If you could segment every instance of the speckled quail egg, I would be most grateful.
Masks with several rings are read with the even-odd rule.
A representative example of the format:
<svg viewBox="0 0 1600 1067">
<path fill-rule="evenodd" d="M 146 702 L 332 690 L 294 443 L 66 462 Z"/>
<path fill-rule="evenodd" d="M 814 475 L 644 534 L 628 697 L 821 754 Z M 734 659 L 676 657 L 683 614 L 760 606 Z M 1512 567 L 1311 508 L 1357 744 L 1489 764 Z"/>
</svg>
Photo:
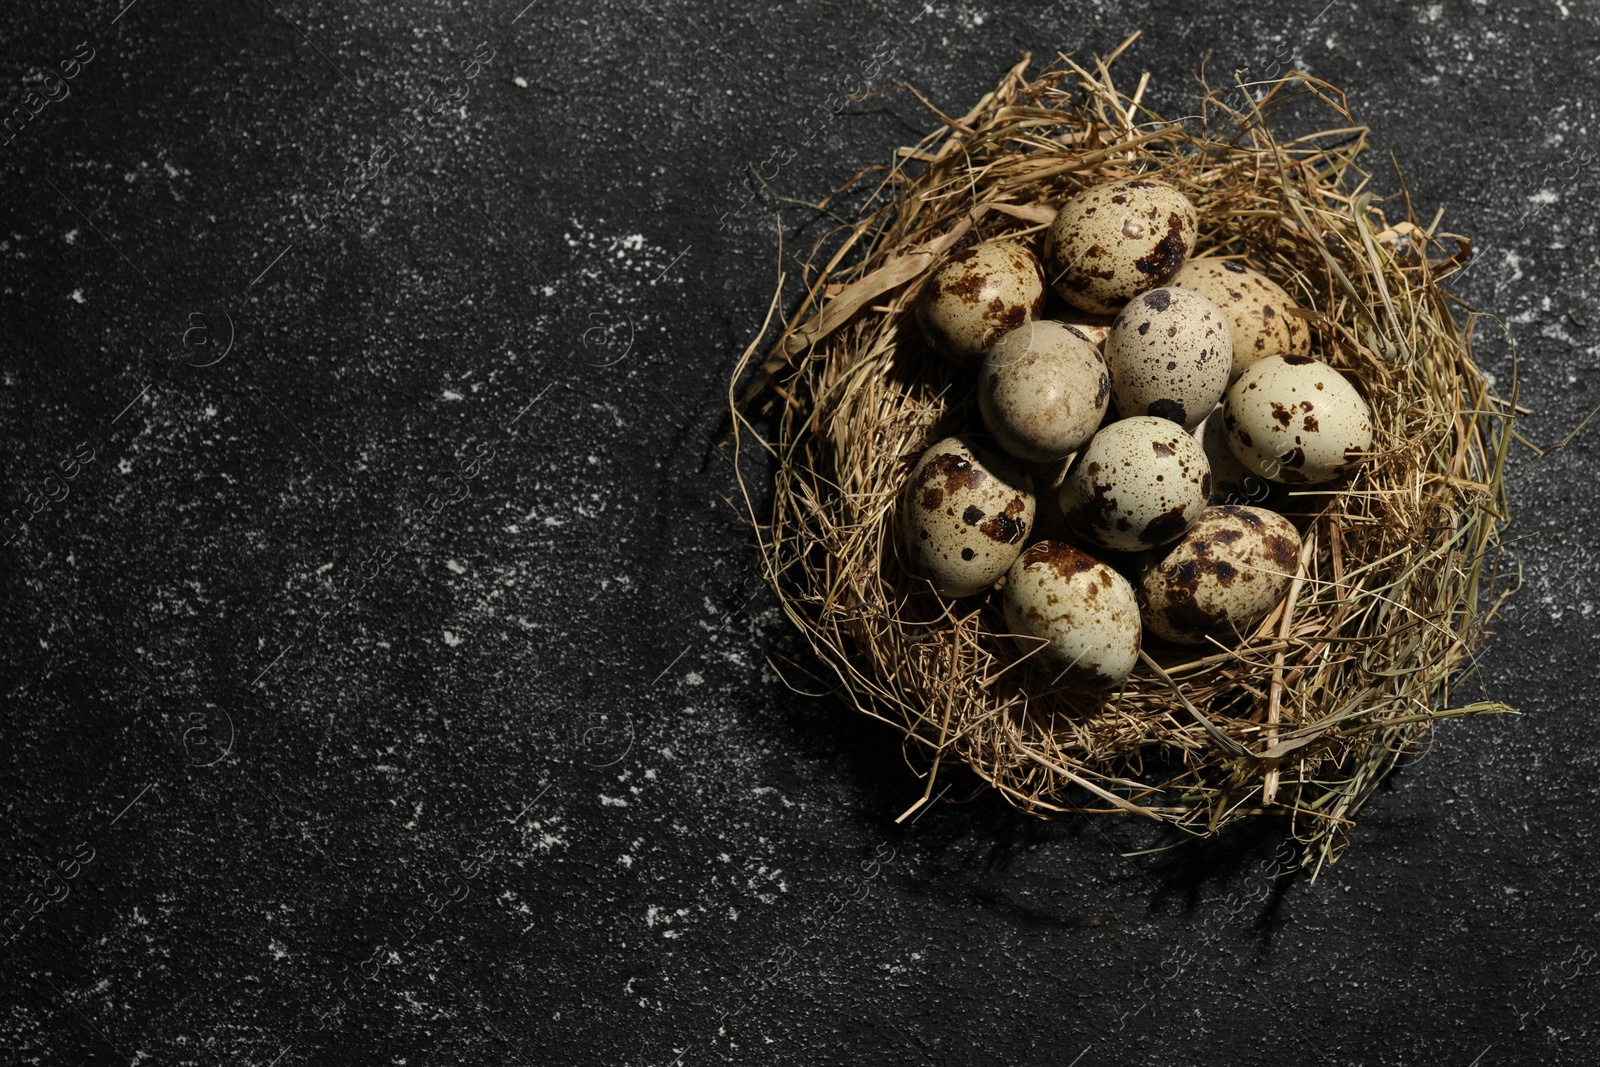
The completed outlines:
<svg viewBox="0 0 1600 1067">
<path fill-rule="evenodd" d="M 925 282 L 915 306 L 916 319 L 929 342 L 952 361 L 966 366 L 974 363 L 1007 332 L 1040 315 L 1044 304 L 1044 281 L 1039 261 L 1031 251 L 1012 241 L 988 241 L 952 254 Z"/>
<path fill-rule="evenodd" d="M 905 505 L 904 536 L 909 558 L 916 571 L 928 578 L 940 593 L 953 597 L 967 596 L 990 588 L 1013 564 L 1032 526 L 1035 508 L 1031 477 L 1024 466 L 993 447 L 968 435 L 945 438 L 927 449 L 914 468 L 908 484 Z"/>
<path fill-rule="evenodd" d="M 1198 441 L 1178 424 L 1153 416 L 1138 416 L 1111 423 L 1102 428 L 1079 454 L 1061 487 L 1060 507 L 1074 533 L 1102 547 L 1118 551 L 1134 551 L 1173 541 L 1184 533 L 1205 508 L 1211 481 L 1208 461 Z"/>
<path fill-rule="evenodd" d="M 1172 278 L 1168 284 L 1200 293 L 1221 309 L 1229 324 L 1232 343 L 1231 382 L 1256 360 L 1274 355 L 1307 355 L 1310 349 L 1310 335 L 1306 322 L 1288 311 L 1297 306 L 1287 292 L 1275 282 L 1236 260 L 1198 259 L 1187 262 Z"/>
<path fill-rule="evenodd" d="M 1131 300 L 1115 319 L 1105 345 L 1105 357 L 1112 376 L 1112 401 L 1119 416 L 1150 415 L 1171 420 L 1192 431 L 1207 416 L 1226 390 L 1231 360 L 1231 338 L 1224 314 L 1206 297 L 1190 290 L 1162 287 L 1150 290 Z"/>
<path fill-rule="evenodd" d="M 1074 195 L 1059 210 L 1045 237 L 1044 264 L 1048 282 L 1069 305 L 1096 314 L 1112 314 L 1137 294 L 1165 284 L 1187 259 L 1196 237 L 1196 211 L 1183 194 L 1167 184 L 1136 177 L 1093 187 Z"/>
<path fill-rule="evenodd" d="M 1110 374 L 1099 350 L 1075 330 L 1056 322 L 1044 320 L 1025 324 L 1007 334 L 985 355 L 979 375 L 979 407 L 985 425 L 997 442 L 1011 455 L 1032 463 L 1064 459 L 1092 436 L 1104 417 L 1111 388 Z"/>
<path fill-rule="evenodd" d="M 1145 629 L 1169 641 L 1182 644 L 1204 644 L 1208 635 L 1224 641 L 1245 636 L 1281 601 L 1297 568 L 1302 539 L 1291 523 L 1273 511 L 1252 507 L 1227 505 L 1208 508 L 1188 531 L 1139 581 L 1138 592 Z"/>
<path fill-rule="evenodd" d="M 1073 545 L 1059 541 L 1038 541 L 1023 552 L 1010 569 L 1003 595 L 1003 613 L 1021 651 L 1035 654 L 1040 663 L 1063 680 L 1094 689 L 1108 689 L 1124 681 L 1137 661 L 1141 634 L 1139 606 L 1130 582 L 1114 569 Z M 1048 642 L 1041 649 L 1037 640 Z"/>
<path fill-rule="evenodd" d="M 1212 477 L 1208 503 L 1214 505 L 1227 504 L 1244 505 L 1259 504 L 1265 501 L 1272 491 L 1273 485 L 1262 477 L 1250 471 L 1234 454 L 1230 446 L 1222 412 L 1224 407 L 1219 403 L 1194 432 L 1206 454 Z"/>
<path fill-rule="evenodd" d="M 1358 458 L 1346 454 L 1370 451 L 1373 439 L 1372 416 L 1366 401 L 1344 375 L 1321 361 L 1302 356 L 1272 356 L 1255 362 L 1229 389 L 1224 400 L 1224 420 L 1231 450 L 1249 470 L 1271 480 L 1288 484 L 1325 482 L 1344 474 Z"/>
</svg>

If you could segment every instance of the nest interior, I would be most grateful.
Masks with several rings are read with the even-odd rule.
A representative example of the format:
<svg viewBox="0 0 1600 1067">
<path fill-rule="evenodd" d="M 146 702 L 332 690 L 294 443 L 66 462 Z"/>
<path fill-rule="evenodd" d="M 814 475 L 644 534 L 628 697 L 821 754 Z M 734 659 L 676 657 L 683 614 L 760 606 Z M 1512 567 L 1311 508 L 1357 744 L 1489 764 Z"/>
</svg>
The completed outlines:
<svg viewBox="0 0 1600 1067">
<path fill-rule="evenodd" d="M 1471 357 L 1473 315 L 1439 284 L 1471 258 L 1470 242 L 1418 217 L 1406 190 L 1381 202 L 1358 162 L 1368 142 L 1337 88 L 1304 74 L 1216 91 L 1200 75 L 1195 113 L 1168 120 L 1142 105 L 1148 73 L 1128 92 L 1115 85 L 1111 67 L 1129 43 L 1085 66 L 1064 55 L 1034 78 L 1025 59 L 962 117 L 934 111 L 939 129 L 846 188 L 874 188 L 867 214 L 819 240 L 802 272 L 803 295 L 776 337 L 751 344 L 730 383 L 735 449 L 763 449 L 774 473 L 771 513 L 759 514 L 744 490 L 768 581 L 845 701 L 904 733 L 908 758 L 931 792 L 941 768 L 959 760 L 1021 809 L 1041 815 L 1070 811 L 1141 814 L 1204 836 L 1248 815 L 1280 815 L 1314 868 L 1338 857 L 1358 810 L 1393 765 L 1442 716 L 1511 710 L 1495 702 L 1451 705 L 1450 693 L 1512 583 L 1499 575 L 1500 530 L 1507 518 L 1503 474 L 1516 400 L 1499 398 Z M 1145 658 L 1120 691 L 1098 696 L 1060 687 L 1017 650 L 993 596 L 945 600 L 903 565 L 897 519 L 902 488 L 921 450 L 944 434 L 979 428 L 973 372 L 953 369 L 926 348 L 908 311 L 926 274 L 949 253 L 979 240 L 1007 237 L 1036 247 L 1060 204 L 1084 187 L 1132 175 L 1156 177 L 1184 191 L 1200 213 L 1196 256 L 1238 256 L 1285 287 L 1302 308 L 1313 338 L 1312 354 L 1350 376 L 1370 403 L 1377 432 L 1372 454 L 1341 482 L 1276 491 L 1269 504 L 1300 528 L 1304 546 L 1286 599 L 1242 641 L 1183 651 L 1146 642 Z M 1273 129 L 1308 109 L 1331 121 L 1311 134 L 1280 138 Z M 769 325 L 784 302 L 781 276 Z"/>
</svg>

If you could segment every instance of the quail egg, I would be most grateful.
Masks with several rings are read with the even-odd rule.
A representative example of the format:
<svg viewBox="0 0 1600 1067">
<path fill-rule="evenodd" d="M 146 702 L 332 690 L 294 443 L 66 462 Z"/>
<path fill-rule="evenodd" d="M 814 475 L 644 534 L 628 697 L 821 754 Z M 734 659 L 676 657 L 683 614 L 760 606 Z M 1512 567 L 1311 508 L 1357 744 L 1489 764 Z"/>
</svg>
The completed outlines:
<svg viewBox="0 0 1600 1067">
<path fill-rule="evenodd" d="M 927 449 L 914 468 L 906 490 L 904 538 L 911 565 L 947 597 L 969 596 L 987 589 L 1005 574 L 1018 555 L 1031 528 L 1036 509 L 1031 476 L 1022 464 L 971 436 L 947 437 Z"/>
<path fill-rule="evenodd" d="M 916 319 L 929 342 L 952 361 L 962 365 L 972 365 L 1007 332 L 1040 315 L 1044 305 L 1044 285 L 1040 263 L 1031 251 L 1012 241 L 988 241 L 952 254 L 925 282 L 915 306 Z"/>
<path fill-rule="evenodd" d="M 985 356 L 979 376 L 979 407 L 986 428 L 1004 449 L 1019 459 L 1040 463 L 1064 459 L 1093 435 L 1105 415 L 1112 381 L 1100 351 L 1075 330 L 1056 322 L 1043 320 L 1023 325 L 1005 335 Z"/>
<path fill-rule="evenodd" d="M 1135 177 L 1093 187 L 1076 194 L 1062 206 L 1047 232 L 1044 253 L 1045 275 L 1059 296 L 1074 307 L 1096 314 L 1113 314 L 1133 296 L 1166 283 L 1188 258 L 1196 237 L 1196 211 L 1183 194 L 1167 184 Z"/>
<path fill-rule="evenodd" d="M 1250 365 L 1259 359 L 1274 355 L 1307 355 L 1310 349 L 1310 336 L 1306 321 L 1288 312 L 1296 306 L 1289 294 L 1275 282 L 1237 260 L 1198 259 L 1187 262 L 1172 278 L 1168 284 L 1200 293 L 1221 309 L 1229 324 L 1232 343 L 1232 363 L 1229 381 L 1235 380 Z"/>
<path fill-rule="evenodd" d="M 1210 466 L 1198 441 L 1175 422 L 1151 416 L 1138 416 L 1110 423 L 1099 431 L 1079 454 L 1061 487 L 1060 509 L 1075 534 L 1104 548 L 1119 551 L 1135 551 L 1176 540 L 1204 511 L 1211 484 Z"/>
<path fill-rule="evenodd" d="M 1370 408 L 1352 383 L 1337 370 L 1320 361 L 1304 356 L 1271 356 L 1255 362 L 1229 389 L 1224 400 L 1224 419 L 1230 447 L 1241 462 L 1253 472 L 1271 480 L 1288 484 L 1325 482 L 1344 474 L 1358 459 L 1350 454 L 1369 452 L 1373 441 L 1373 426 Z"/>
<path fill-rule="evenodd" d="M 1093 689 L 1107 689 L 1122 683 L 1137 662 L 1141 633 L 1139 606 L 1130 582 L 1114 569 L 1073 545 L 1059 541 L 1040 541 L 1024 551 L 1010 569 L 1003 595 L 1003 613 L 1022 653 L 1033 653 L 1056 677 Z M 1041 650 L 1038 640 L 1048 642 Z"/>
<path fill-rule="evenodd" d="M 1105 359 L 1111 371 L 1112 401 L 1119 416 L 1150 415 L 1171 420 L 1192 431 L 1207 416 L 1226 390 L 1231 360 L 1230 332 L 1222 311 L 1205 296 L 1187 289 L 1158 287 L 1133 298 L 1116 317 L 1105 345 Z"/>
<path fill-rule="evenodd" d="M 1204 644 L 1209 635 L 1221 640 L 1242 638 L 1272 610 L 1285 594 L 1297 569 L 1302 540 L 1292 523 L 1275 512 L 1254 507 L 1228 505 L 1208 508 L 1188 531 L 1139 581 L 1138 590 L 1144 628 L 1169 641 L 1181 644 Z"/>
</svg>

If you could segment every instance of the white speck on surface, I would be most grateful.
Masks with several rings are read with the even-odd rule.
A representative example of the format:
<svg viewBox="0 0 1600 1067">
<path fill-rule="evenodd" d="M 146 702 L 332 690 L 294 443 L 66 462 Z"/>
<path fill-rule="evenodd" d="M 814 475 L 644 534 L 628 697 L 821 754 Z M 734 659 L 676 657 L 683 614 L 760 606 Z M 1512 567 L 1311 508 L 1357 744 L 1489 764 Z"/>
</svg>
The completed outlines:
<svg viewBox="0 0 1600 1067">
<path fill-rule="evenodd" d="M 443 632 L 443 637 L 445 644 L 452 647 L 459 646 L 462 642 L 462 638 L 447 630 Z"/>
<path fill-rule="evenodd" d="M 453 390 L 445 389 L 442 394 L 443 399 L 451 401 L 459 401 L 465 398 L 462 394 Z"/>
<path fill-rule="evenodd" d="M 453 573 L 459 575 L 466 573 L 466 568 L 456 560 L 452 559 L 446 561 L 447 568 Z"/>
<path fill-rule="evenodd" d="M 80 305 L 87 303 L 82 288 L 75 288 L 70 295 L 70 298 Z"/>
<path fill-rule="evenodd" d="M 513 78 L 513 84 L 520 88 L 526 89 L 530 83 L 522 76 L 518 75 Z"/>
<path fill-rule="evenodd" d="M 602 806 L 627 807 L 628 803 L 626 799 L 610 797 L 600 793 L 599 798 Z"/>
</svg>

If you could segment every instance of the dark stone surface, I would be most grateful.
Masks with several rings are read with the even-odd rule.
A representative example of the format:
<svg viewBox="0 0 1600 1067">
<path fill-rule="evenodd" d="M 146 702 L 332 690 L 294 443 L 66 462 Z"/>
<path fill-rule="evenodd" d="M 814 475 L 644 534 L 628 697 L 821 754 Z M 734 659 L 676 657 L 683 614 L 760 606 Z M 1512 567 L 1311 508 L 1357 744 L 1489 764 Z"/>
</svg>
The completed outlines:
<svg viewBox="0 0 1600 1067">
<path fill-rule="evenodd" d="M 1525 579 L 1464 698 L 1507 698 L 1522 717 L 1454 722 L 1372 802 L 1345 863 L 1267 893 L 1270 833 L 1161 857 L 1120 855 L 1165 840 L 1141 827 L 1080 819 L 1040 825 L 987 798 L 893 825 L 920 790 L 886 729 L 783 688 L 764 660 L 801 651 L 753 573 L 718 436 L 727 369 L 758 330 L 781 262 L 822 232 L 805 210 L 739 191 L 743 167 L 794 153 L 771 183 L 784 196 L 814 200 L 931 125 L 909 94 L 883 95 L 828 117 L 828 95 L 910 82 L 951 113 L 969 107 L 1023 52 L 1106 51 L 1136 26 L 1147 31 L 1119 69 L 1154 71 L 1150 102 L 1179 113 L 1198 69 L 1300 67 L 1339 83 L 1376 132 L 1375 187 L 1393 190 L 1382 153 L 1395 152 L 1418 205 L 1486 250 L 1458 292 L 1504 319 L 1520 350 L 1529 439 L 1559 441 L 1597 402 L 1600 14 L 1592 3 L 1281 4 L 1240 15 L 1231 3 L 793 5 L 733 14 L 699 4 L 375 3 L 11 4 L 0 18 L 6 114 L 64 60 L 70 88 L 0 143 L 4 508 L 54 496 L 4 548 L 3 907 L 27 919 L 0 950 L 0 1042 L 5 1063 L 378 1064 L 1593 1064 L 1600 1052 L 1600 909 L 1595 900 L 1596 433 L 1543 460 L 1515 453 L 1515 561 Z M 1506 382 L 1510 347 L 1485 327 L 1480 356 Z M 415 111 L 464 88 L 467 97 L 419 129 Z"/>
</svg>

